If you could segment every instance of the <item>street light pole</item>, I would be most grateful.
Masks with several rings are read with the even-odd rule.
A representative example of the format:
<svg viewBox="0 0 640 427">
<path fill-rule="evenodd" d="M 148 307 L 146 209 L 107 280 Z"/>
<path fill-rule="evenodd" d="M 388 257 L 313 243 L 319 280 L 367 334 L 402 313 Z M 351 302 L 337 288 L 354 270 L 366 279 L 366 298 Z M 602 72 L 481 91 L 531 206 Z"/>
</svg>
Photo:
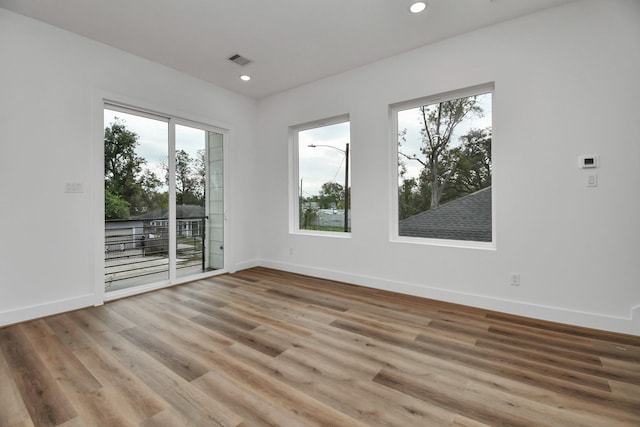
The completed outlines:
<svg viewBox="0 0 640 427">
<path fill-rule="evenodd" d="M 344 214 L 344 232 L 349 232 L 348 222 L 349 200 L 349 151 L 350 150 L 349 143 L 345 143 L 345 190 L 344 188 L 345 193 Z"/>
<path fill-rule="evenodd" d="M 345 151 L 337 147 L 329 145 L 314 144 L 310 144 L 307 146 L 311 148 L 322 147 L 327 147 L 335 149 L 345 154 L 345 176 L 344 199 L 344 233 L 349 231 L 348 221 L 349 201 L 349 154 L 350 148 L 349 143 L 345 143 Z"/>
</svg>

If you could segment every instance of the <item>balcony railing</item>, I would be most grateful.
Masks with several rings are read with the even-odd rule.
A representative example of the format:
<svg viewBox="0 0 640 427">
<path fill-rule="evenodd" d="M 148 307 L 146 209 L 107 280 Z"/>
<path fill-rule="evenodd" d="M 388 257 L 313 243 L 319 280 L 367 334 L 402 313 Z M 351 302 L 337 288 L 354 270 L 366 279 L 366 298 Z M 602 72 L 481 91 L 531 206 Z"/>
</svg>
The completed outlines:
<svg viewBox="0 0 640 427">
<path fill-rule="evenodd" d="M 135 285 L 168 279 L 169 262 L 168 220 L 161 218 L 138 220 L 134 219 L 126 220 L 113 220 L 105 221 L 105 285 L 107 290 L 120 289 Z M 177 244 L 176 251 L 176 267 L 179 275 L 205 270 L 205 239 L 206 217 L 198 218 L 177 218 L 176 233 Z"/>
</svg>

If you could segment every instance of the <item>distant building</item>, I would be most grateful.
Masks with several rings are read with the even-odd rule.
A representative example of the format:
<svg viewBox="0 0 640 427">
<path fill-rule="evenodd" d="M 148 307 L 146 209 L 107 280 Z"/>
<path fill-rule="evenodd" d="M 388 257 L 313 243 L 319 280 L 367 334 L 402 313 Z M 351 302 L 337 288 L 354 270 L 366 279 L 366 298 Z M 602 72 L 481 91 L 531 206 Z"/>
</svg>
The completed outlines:
<svg viewBox="0 0 640 427">
<path fill-rule="evenodd" d="M 177 234 L 184 237 L 201 236 L 204 230 L 204 225 L 203 220 L 205 216 L 205 207 L 196 205 L 176 205 Z M 161 208 L 135 217 L 135 219 L 142 220 L 149 223 L 150 226 L 154 226 L 166 229 L 168 226 L 168 208 Z"/>
<path fill-rule="evenodd" d="M 126 220 L 113 220 L 105 221 L 105 251 L 107 258 L 118 257 L 126 251 L 128 252 L 136 248 L 141 237 L 143 235 L 144 225 L 142 220 L 134 219 Z"/>
</svg>

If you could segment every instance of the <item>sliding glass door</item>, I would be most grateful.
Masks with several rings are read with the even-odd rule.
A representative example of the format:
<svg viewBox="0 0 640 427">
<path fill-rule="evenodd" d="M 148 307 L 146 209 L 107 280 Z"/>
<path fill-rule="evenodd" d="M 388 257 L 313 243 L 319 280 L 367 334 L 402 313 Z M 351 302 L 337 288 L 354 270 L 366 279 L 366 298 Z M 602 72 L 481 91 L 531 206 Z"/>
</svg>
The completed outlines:
<svg viewBox="0 0 640 427">
<path fill-rule="evenodd" d="M 185 125 L 175 125 L 175 156 L 176 268 L 177 277 L 182 277 L 203 271 L 223 268 L 224 229 L 223 166 L 223 134 Z"/>
<path fill-rule="evenodd" d="M 107 104 L 104 111 L 105 129 L 104 140 L 105 162 L 105 288 L 107 292 L 158 283 L 173 283 L 176 279 L 224 268 L 224 212 L 223 159 L 224 133 L 208 127 Z"/>
</svg>

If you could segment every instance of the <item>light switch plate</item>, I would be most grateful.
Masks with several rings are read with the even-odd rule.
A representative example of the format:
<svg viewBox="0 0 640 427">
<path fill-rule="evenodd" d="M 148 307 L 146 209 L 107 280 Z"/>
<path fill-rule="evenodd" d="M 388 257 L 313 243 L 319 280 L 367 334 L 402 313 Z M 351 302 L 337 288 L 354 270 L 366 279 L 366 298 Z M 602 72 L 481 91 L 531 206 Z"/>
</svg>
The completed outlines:
<svg viewBox="0 0 640 427">
<path fill-rule="evenodd" d="M 84 192 L 83 188 L 83 184 L 80 182 L 65 182 L 64 187 L 64 192 L 67 193 L 82 193 Z"/>
</svg>

